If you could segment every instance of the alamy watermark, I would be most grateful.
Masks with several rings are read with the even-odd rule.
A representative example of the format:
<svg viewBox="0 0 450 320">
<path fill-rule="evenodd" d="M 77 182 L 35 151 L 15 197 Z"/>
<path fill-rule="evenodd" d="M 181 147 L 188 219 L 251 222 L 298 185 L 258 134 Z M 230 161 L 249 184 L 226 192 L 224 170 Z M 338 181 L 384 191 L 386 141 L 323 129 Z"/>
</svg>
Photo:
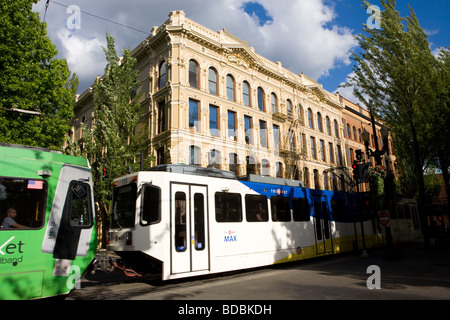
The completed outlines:
<svg viewBox="0 0 450 320">
<path fill-rule="evenodd" d="M 371 265 L 367 267 L 366 273 L 371 274 L 368 278 L 366 282 L 367 288 L 371 290 L 376 289 L 381 289 L 381 271 L 379 266 L 375 265 Z"/>
<path fill-rule="evenodd" d="M 81 11 L 79 6 L 75 5 L 71 5 L 67 7 L 66 13 L 70 14 L 70 15 L 66 21 L 66 27 L 70 30 L 81 29 Z"/>
<path fill-rule="evenodd" d="M 66 282 L 68 288 L 73 289 L 81 289 L 81 271 L 79 266 L 73 265 L 70 268 L 69 274 L 70 274 Z"/>
<path fill-rule="evenodd" d="M 370 29 L 381 29 L 381 11 L 379 6 L 375 5 L 371 5 L 367 8 L 366 13 L 370 15 L 366 22 L 367 27 Z"/>
</svg>

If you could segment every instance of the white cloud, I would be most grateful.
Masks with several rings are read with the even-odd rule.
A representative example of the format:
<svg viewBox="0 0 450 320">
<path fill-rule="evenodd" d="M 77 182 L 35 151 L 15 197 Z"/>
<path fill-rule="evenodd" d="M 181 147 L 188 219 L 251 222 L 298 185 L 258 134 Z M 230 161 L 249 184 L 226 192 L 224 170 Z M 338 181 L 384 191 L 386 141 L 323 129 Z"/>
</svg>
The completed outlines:
<svg viewBox="0 0 450 320">
<path fill-rule="evenodd" d="M 254 47 L 257 53 L 273 61 L 280 61 L 293 72 L 298 74 L 302 72 L 320 81 L 320 76 L 325 76 L 334 68 L 349 64 L 350 51 L 356 44 L 349 29 L 334 24 L 335 12 L 334 8 L 323 0 L 252 0 L 263 6 L 272 19 L 271 23 L 260 26 L 257 17 L 246 14 L 243 9 L 244 0 L 134 0 L 126 2 L 118 0 L 104 0 L 98 1 L 78 0 L 76 3 L 82 11 L 124 24 L 150 33 L 152 26 L 158 26 L 168 19 L 169 12 L 173 10 L 184 10 L 187 17 L 215 31 L 225 29 Z M 81 17 L 81 28 L 69 37 L 70 31 L 64 26 L 70 15 L 66 13 L 66 8 L 51 1 L 45 18 L 48 25 L 48 35 L 58 48 L 59 56 L 67 59 L 70 69 L 80 75 L 80 90 L 84 90 L 93 83 L 96 75 L 104 73 L 105 57 L 101 47 L 106 42 L 105 37 L 107 31 L 114 36 L 118 53 L 125 47 L 132 49 L 147 35 L 83 13 Z M 45 0 L 40 0 L 34 10 L 44 15 Z M 58 2 L 68 6 L 75 3 L 71 0 L 59 0 Z"/>
<path fill-rule="evenodd" d="M 333 93 L 339 92 L 339 94 L 348 100 L 352 101 L 354 103 L 359 103 L 363 106 L 364 104 L 361 102 L 359 100 L 354 94 L 353 91 L 353 87 L 338 87 Z M 356 74 L 353 72 L 347 76 L 347 78 L 350 77 L 354 76 Z M 339 84 L 344 86 L 345 82 L 343 82 Z"/>
<path fill-rule="evenodd" d="M 90 79 L 92 84 L 97 75 L 102 75 L 104 67 L 106 64 L 102 47 L 106 47 L 106 43 L 95 38 L 88 39 L 75 32 L 70 31 L 66 29 L 60 29 L 57 33 L 58 40 L 62 47 L 60 50 L 60 54 L 66 58 L 69 67 L 71 71 L 77 73 L 80 79 Z"/>
<path fill-rule="evenodd" d="M 269 25 L 265 25 L 258 29 L 263 36 L 262 54 L 269 58 L 279 60 L 285 65 L 289 65 L 292 71 L 298 73 L 303 72 L 309 76 L 316 79 L 328 74 L 329 70 L 334 68 L 340 63 L 349 64 L 350 51 L 356 44 L 349 29 L 332 25 L 334 14 L 331 7 L 325 6 L 321 0 L 295 1 L 282 1 L 260 0 L 275 21 Z"/>
</svg>

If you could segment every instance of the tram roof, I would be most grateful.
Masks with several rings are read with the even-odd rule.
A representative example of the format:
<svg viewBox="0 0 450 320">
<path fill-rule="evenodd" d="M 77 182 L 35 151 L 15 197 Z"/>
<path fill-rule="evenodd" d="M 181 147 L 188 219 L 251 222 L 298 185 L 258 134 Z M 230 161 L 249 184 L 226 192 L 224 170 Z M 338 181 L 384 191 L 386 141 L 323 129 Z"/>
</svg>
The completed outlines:
<svg viewBox="0 0 450 320">
<path fill-rule="evenodd" d="M 45 148 L 21 145 L 5 143 L 0 143 L 0 157 L 5 157 L 25 159 L 51 161 L 63 163 L 70 163 L 70 164 L 88 167 L 89 165 L 87 159 L 80 157 L 66 155 L 59 151 L 56 151 Z"/>
<path fill-rule="evenodd" d="M 239 180 L 251 182 L 254 182 L 268 184 L 282 185 L 294 187 L 305 187 L 302 181 L 298 180 L 294 180 L 275 177 L 257 175 L 253 174 L 248 174 L 248 175 L 241 177 L 239 177 Z"/>
<path fill-rule="evenodd" d="M 234 172 L 228 171 L 212 168 L 206 168 L 193 165 L 177 164 L 164 164 L 149 168 L 147 171 L 159 171 L 177 173 L 193 175 L 202 176 L 230 179 L 238 180 Z"/>
</svg>

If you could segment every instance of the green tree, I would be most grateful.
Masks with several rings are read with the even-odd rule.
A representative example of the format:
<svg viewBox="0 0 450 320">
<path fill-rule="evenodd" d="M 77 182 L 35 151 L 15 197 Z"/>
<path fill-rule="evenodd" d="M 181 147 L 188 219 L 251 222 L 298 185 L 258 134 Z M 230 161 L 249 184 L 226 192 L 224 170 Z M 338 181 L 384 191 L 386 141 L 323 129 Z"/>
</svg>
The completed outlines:
<svg viewBox="0 0 450 320">
<path fill-rule="evenodd" d="M 73 116 L 73 108 L 78 82 L 76 75 L 71 78 L 69 69 L 64 59 L 56 59 L 57 51 L 46 34 L 46 24 L 40 21 L 39 14 L 32 11 L 32 5 L 38 1 L 26 0 L 1 0 L 0 5 L 0 141 L 3 142 L 45 147 L 57 150 L 61 148 L 66 133 L 70 128 L 70 121 Z"/>
<path fill-rule="evenodd" d="M 433 124 L 429 143 L 430 143 L 433 152 L 432 157 L 435 166 L 441 170 L 447 196 L 448 212 L 450 212 L 450 188 L 449 184 L 450 152 L 450 129 L 449 125 L 450 121 L 450 50 L 447 48 L 442 48 L 438 56 L 436 72 L 435 77 L 432 82 L 434 90 L 434 96 L 430 97 L 432 101 L 429 106 L 433 115 Z"/>
<path fill-rule="evenodd" d="M 139 170 L 139 161 L 140 151 L 145 149 L 147 132 L 144 126 L 139 126 L 141 115 L 141 107 L 138 101 L 140 96 L 138 90 L 138 71 L 134 69 L 137 60 L 131 56 L 129 49 L 123 50 L 123 57 L 119 58 L 116 52 L 113 36 L 106 34 L 107 46 L 104 50 L 107 63 L 104 76 L 97 78 L 93 87 L 93 99 L 94 105 L 93 122 L 91 128 L 83 127 L 83 142 L 69 143 L 68 151 L 71 153 L 86 156 L 91 163 L 94 182 L 94 195 L 97 205 L 99 222 L 103 226 L 103 230 L 98 230 L 104 232 L 106 227 L 106 218 L 110 210 L 110 201 L 108 197 L 112 190 L 112 180 L 131 171 Z M 100 233 L 100 240 L 104 239 L 104 233 Z"/>
<path fill-rule="evenodd" d="M 364 34 L 360 34 L 356 37 L 360 46 L 360 51 L 353 54 L 352 58 L 355 62 L 354 71 L 354 76 L 349 79 L 348 85 L 353 86 L 355 95 L 369 108 L 373 110 L 390 128 L 394 143 L 396 156 L 401 159 L 400 163 L 411 168 L 408 172 L 413 172 L 418 186 L 418 200 L 425 240 L 428 239 L 426 225 L 424 170 L 431 160 L 432 146 L 429 142 L 433 131 L 433 114 L 430 105 L 434 100 L 435 94 L 431 79 L 435 79 L 436 72 L 436 59 L 431 52 L 426 33 L 420 26 L 413 9 L 409 7 L 409 16 L 403 19 L 395 8 L 396 4 L 395 0 L 380 0 L 384 9 L 381 13 L 381 28 L 363 27 Z M 363 0 L 364 6 L 370 8 L 370 3 Z"/>
</svg>

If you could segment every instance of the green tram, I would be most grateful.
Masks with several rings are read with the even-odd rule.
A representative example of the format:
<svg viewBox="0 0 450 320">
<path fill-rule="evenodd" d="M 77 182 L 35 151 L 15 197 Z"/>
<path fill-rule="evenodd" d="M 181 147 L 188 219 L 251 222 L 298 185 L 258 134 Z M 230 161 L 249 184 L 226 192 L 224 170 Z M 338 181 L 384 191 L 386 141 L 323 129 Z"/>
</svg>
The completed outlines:
<svg viewBox="0 0 450 320">
<path fill-rule="evenodd" d="M 87 159 L 67 155 L 46 149 L 0 143 L 0 299 L 31 299 L 51 297 L 66 294 L 79 285 L 80 277 L 94 259 L 97 246 L 91 170 Z"/>
</svg>

